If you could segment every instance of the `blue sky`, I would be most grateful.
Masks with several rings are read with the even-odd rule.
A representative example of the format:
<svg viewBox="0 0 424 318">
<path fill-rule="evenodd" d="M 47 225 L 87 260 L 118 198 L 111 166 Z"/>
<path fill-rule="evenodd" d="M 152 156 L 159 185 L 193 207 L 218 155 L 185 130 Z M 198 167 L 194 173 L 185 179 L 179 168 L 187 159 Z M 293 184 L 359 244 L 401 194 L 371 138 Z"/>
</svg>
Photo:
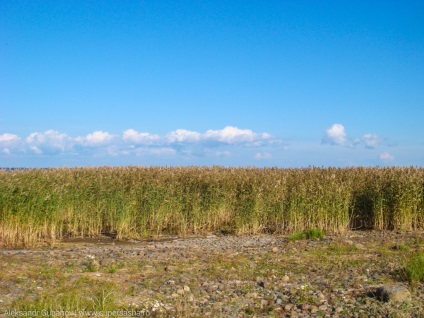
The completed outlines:
<svg viewBox="0 0 424 318">
<path fill-rule="evenodd" d="M 46 167 L 108 165 L 204 165 L 297 167 L 310 166 L 395 166 L 424 165 L 424 1 L 87 1 L 15 0 L 0 2 L 0 166 Z"/>
</svg>

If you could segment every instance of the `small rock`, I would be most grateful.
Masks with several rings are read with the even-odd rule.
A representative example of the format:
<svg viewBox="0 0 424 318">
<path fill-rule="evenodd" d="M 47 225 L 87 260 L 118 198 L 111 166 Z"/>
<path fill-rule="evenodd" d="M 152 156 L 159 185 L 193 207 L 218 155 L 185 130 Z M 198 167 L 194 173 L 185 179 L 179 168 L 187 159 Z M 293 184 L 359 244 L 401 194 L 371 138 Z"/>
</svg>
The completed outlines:
<svg viewBox="0 0 424 318">
<path fill-rule="evenodd" d="M 251 293 L 247 293 L 245 297 L 248 299 L 256 299 L 258 297 L 258 293 L 253 292 Z"/>
<path fill-rule="evenodd" d="M 281 280 L 283 282 L 288 282 L 290 280 L 289 276 L 286 275 L 282 277 Z"/>
<path fill-rule="evenodd" d="M 184 294 L 185 290 L 184 292 L 184 289 L 178 289 L 177 292 L 177 294 L 181 294 L 180 295 Z"/>
<path fill-rule="evenodd" d="M 279 250 L 278 247 L 273 247 L 272 250 L 273 253 L 278 253 Z"/>
<path fill-rule="evenodd" d="M 337 307 L 335 310 L 336 313 L 339 313 L 343 311 L 343 308 L 341 307 Z"/>
<path fill-rule="evenodd" d="M 176 266 L 172 266 L 168 265 L 169 266 L 165 266 L 164 270 L 167 272 L 171 272 L 176 270 L 177 268 Z"/>
<path fill-rule="evenodd" d="M 314 314 L 318 312 L 318 307 L 316 306 L 311 306 L 311 314 Z"/>
<path fill-rule="evenodd" d="M 184 289 L 185 292 L 190 292 L 190 287 L 186 285 L 185 285 L 183 289 Z"/>
<path fill-rule="evenodd" d="M 109 266 L 114 264 L 115 262 L 115 260 L 111 258 L 105 258 L 101 260 L 100 261 L 100 265 L 103 266 Z"/>
<path fill-rule="evenodd" d="M 288 312 L 292 309 L 293 305 L 291 304 L 287 304 L 286 306 L 285 304 L 284 310 Z"/>
<path fill-rule="evenodd" d="M 377 289 L 376 294 L 377 298 L 386 302 L 402 302 L 410 300 L 411 295 L 408 289 L 405 287 L 401 285 L 383 285 L 383 286 Z"/>
<path fill-rule="evenodd" d="M 265 287 L 264 278 L 262 277 L 258 277 L 257 276 L 256 281 L 258 285 L 259 286 L 263 288 Z"/>
</svg>

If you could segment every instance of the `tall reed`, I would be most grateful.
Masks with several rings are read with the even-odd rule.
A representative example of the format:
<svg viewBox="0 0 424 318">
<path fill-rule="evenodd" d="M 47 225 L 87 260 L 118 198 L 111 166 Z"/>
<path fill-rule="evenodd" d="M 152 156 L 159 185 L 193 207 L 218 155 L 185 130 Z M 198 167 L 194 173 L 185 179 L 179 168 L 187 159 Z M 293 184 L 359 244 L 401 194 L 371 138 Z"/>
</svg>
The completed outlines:
<svg viewBox="0 0 424 318">
<path fill-rule="evenodd" d="M 82 237 L 106 234 L 120 238 L 140 238 L 164 234 L 202 234 L 220 231 L 237 234 L 276 233 L 290 233 L 312 228 L 319 228 L 331 233 L 342 232 L 352 228 L 389 229 L 407 230 L 424 228 L 424 169 L 415 167 L 403 168 L 311 168 L 298 169 L 198 167 L 115 167 L 40 169 L 13 171 L 0 170 L 0 241 L 7 246 L 30 246 L 41 241 L 53 242 L 65 236 Z"/>
</svg>

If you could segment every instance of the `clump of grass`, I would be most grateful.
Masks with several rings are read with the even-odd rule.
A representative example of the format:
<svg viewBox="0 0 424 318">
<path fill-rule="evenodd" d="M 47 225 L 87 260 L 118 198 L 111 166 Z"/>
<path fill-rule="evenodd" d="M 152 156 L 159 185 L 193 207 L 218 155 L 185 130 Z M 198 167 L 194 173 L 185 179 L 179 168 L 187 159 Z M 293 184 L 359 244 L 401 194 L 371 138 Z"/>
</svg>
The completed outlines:
<svg viewBox="0 0 424 318">
<path fill-rule="evenodd" d="M 107 269 L 108 273 L 113 274 L 117 272 L 118 268 L 118 266 L 114 264 L 113 264 L 109 266 L 108 267 Z"/>
<path fill-rule="evenodd" d="M 53 290 L 47 289 L 38 292 L 34 295 L 30 294 L 26 294 L 15 300 L 11 303 L 11 308 L 15 310 L 26 311 L 32 311 L 37 310 L 40 312 L 46 312 L 45 316 L 54 317 L 54 313 L 59 310 L 62 311 L 74 311 L 83 310 L 102 311 L 113 310 L 119 308 L 115 295 L 118 290 L 117 286 L 113 283 L 109 282 L 100 282 L 81 278 L 71 285 L 66 282 L 65 278 L 61 277 L 61 282 L 63 286 L 57 286 Z"/>
<path fill-rule="evenodd" d="M 304 232 L 302 231 L 297 231 L 295 232 L 289 236 L 289 240 L 291 241 L 295 241 L 302 240 L 305 238 Z"/>
<path fill-rule="evenodd" d="M 307 239 L 308 240 L 320 239 L 324 237 L 325 235 L 324 231 L 322 229 L 316 228 L 312 228 L 314 229 L 309 229 L 307 230 L 294 232 L 293 234 L 289 236 L 289 240 L 292 241 Z"/>
<path fill-rule="evenodd" d="M 323 230 L 318 228 L 312 228 L 314 229 L 309 229 L 304 232 L 305 238 L 309 240 L 318 239 L 324 238 L 325 234 Z"/>
<path fill-rule="evenodd" d="M 98 271 L 100 267 L 99 262 L 93 259 L 94 260 L 90 260 L 87 265 L 87 271 L 90 272 L 96 272 Z"/>
<path fill-rule="evenodd" d="M 421 252 L 416 254 L 410 258 L 405 267 L 405 271 L 408 279 L 411 282 L 424 282 L 424 253 Z"/>
</svg>

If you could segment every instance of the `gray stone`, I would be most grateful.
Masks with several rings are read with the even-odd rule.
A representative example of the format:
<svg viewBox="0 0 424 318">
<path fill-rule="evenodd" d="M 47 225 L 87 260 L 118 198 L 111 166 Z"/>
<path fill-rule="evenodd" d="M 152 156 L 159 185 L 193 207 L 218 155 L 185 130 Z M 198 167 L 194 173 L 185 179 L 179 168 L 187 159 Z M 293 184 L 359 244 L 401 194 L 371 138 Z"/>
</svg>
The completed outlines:
<svg viewBox="0 0 424 318">
<path fill-rule="evenodd" d="M 109 266 L 115 264 L 115 260 L 111 258 L 104 258 L 100 260 L 100 265 L 103 266 Z"/>
<path fill-rule="evenodd" d="M 405 287 L 401 285 L 384 285 L 377 289 L 376 294 L 377 298 L 386 302 L 402 302 L 409 301 L 411 296 L 409 290 Z"/>
</svg>

